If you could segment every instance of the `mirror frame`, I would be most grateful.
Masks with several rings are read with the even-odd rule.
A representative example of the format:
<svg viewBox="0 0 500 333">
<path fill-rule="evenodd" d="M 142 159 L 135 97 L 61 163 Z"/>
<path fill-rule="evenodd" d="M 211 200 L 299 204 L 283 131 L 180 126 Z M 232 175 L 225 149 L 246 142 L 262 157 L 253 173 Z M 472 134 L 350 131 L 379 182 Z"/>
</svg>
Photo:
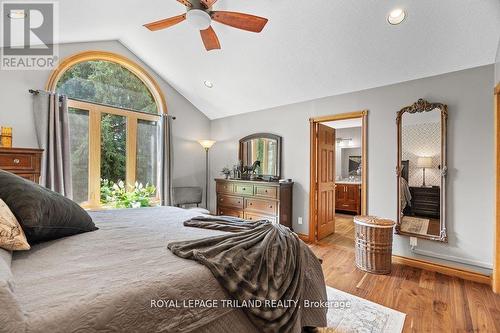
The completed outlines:
<svg viewBox="0 0 500 333">
<path fill-rule="evenodd" d="M 275 140 L 277 141 L 277 171 L 277 175 L 278 179 L 281 179 L 281 162 L 282 156 L 281 158 L 282 148 L 282 137 L 274 134 L 268 133 L 256 133 L 247 136 L 239 140 L 239 152 L 238 157 L 241 162 L 243 159 L 243 143 L 250 140 L 254 139 L 263 138 Z M 261 175 L 264 176 L 270 176 L 268 175 Z"/>
<path fill-rule="evenodd" d="M 397 128 L 397 164 L 396 168 L 397 180 L 397 223 L 395 229 L 396 234 L 444 242 L 447 243 L 448 239 L 446 225 L 446 187 L 447 165 L 447 128 L 448 108 L 446 104 L 438 103 L 431 103 L 424 99 L 420 99 L 415 103 L 406 107 L 397 112 L 396 120 Z M 440 200 L 440 235 L 438 236 L 415 234 L 401 231 L 402 216 L 400 194 L 400 179 L 402 174 L 402 170 L 401 166 L 402 162 L 402 116 L 406 113 L 410 114 L 428 112 L 438 109 L 441 114 L 441 177 Z"/>
</svg>

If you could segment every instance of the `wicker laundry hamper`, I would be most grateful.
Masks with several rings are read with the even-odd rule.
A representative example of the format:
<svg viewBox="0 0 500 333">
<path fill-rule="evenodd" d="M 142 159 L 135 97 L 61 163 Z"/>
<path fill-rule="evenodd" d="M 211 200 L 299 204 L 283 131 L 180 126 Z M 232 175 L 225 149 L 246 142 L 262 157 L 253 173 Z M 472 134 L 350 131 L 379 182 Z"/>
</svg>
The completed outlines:
<svg viewBox="0 0 500 333">
<path fill-rule="evenodd" d="M 354 216 L 355 230 L 355 263 L 358 268 L 367 272 L 377 274 L 388 274 L 391 272 L 392 254 L 392 245 L 394 221 L 371 216 Z"/>
</svg>

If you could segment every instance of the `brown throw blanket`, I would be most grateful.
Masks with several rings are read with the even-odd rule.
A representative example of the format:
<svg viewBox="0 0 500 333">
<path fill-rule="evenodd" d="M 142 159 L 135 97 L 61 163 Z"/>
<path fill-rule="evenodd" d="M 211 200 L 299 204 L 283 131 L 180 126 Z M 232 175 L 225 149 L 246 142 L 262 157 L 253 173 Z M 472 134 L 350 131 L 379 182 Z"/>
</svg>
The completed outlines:
<svg viewBox="0 0 500 333">
<path fill-rule="evenodd" d="M 185 222 L 185 226 L 227 231 L 232 233 L 190 241 L 168 243 L 168 248 L 176 255 L 183 258 L 195 260 L 208 267 L 219 282 L 232 298 L 244 304 L 261 305 L 242 308 L 255 326 L 262 332 L 301 332 L 301 319 L 306 265 L 321 265 L 314 254 L 298 237 L 286 227 L 266 221 L 251 222 L 235 218 L 218 216 L 220 217 L 197 217 Z M 323 283 L 319 290 L 320 300 L 326 300 L 326 289 Z M 320 316 L 326 318 L 326 308 L 318 309 Z M 258 299 L 260 303 L 249 303 Z M 281 301 L 281 303 L 270 303 L 270 301 Z"/>
</svg>

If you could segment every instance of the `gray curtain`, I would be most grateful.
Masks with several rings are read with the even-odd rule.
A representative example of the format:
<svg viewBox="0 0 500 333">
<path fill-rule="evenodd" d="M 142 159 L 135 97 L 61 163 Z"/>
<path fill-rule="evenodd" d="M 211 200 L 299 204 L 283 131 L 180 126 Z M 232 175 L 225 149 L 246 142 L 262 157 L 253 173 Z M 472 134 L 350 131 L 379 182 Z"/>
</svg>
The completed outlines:
<svg viewBox="0 0 500 333">
<path fill-rule="evenodd" d="M 46 187 L 71 199 L 73 195 L 72 186 L 70 155 L 69 124 L 68 113 L 67 98 L 58 94 L 41 92 L 34 95 L 34 111 L 35 125 L 39 147 L 44 150 L 42 157 L 41 174 L 41 184 Z"/>
<path fill-rule="evenodd" d="M 161 158 L 161 166 L 160 170 L 161 176 L 161 187 L 160 191 L 161 199 L 161 204 L 164 206 L 171 206 L 173 197 L 172 177 L 173 165 L 172 129 L 172 117 L 168 115 L 162 115 L 161 119 L 160 134 L 160 148 L 161 152 L 160 156 Z"/>
</svg>

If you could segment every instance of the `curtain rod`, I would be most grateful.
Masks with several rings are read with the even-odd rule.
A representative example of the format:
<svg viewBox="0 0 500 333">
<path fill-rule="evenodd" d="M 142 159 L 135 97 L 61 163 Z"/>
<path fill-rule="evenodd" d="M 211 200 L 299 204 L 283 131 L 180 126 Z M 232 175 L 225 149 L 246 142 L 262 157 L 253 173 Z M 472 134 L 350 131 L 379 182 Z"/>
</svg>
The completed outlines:
<svg viewBox="0 0 500 333">
<path fill-rule="evenodd" d="M 53 92 L 48 91 L 44 90 L 39 90 L 29 89 L 28 92 L 34 95 L 38 95 L 40 93 L 48 94 L 52 94 Z M 163 114 L 159 116 L 165 116 L 169 117 L 174 120 L 176 120 L 176 117 L 168 114 Z M 147 113 L 136 110 L 128 109 L 124 108 L 124 109 L 136 112 Z M 90 103 L 100 105 L 109 106 L 109 105 L 97 103 L 89 102 Z M 73 100 L 77 100 L 79 99 L 75 99 Z M 84 102 L 86 102 L 85 100 Z M 62 95 L 61 96 L 62 98 Z"/>
</svg>

